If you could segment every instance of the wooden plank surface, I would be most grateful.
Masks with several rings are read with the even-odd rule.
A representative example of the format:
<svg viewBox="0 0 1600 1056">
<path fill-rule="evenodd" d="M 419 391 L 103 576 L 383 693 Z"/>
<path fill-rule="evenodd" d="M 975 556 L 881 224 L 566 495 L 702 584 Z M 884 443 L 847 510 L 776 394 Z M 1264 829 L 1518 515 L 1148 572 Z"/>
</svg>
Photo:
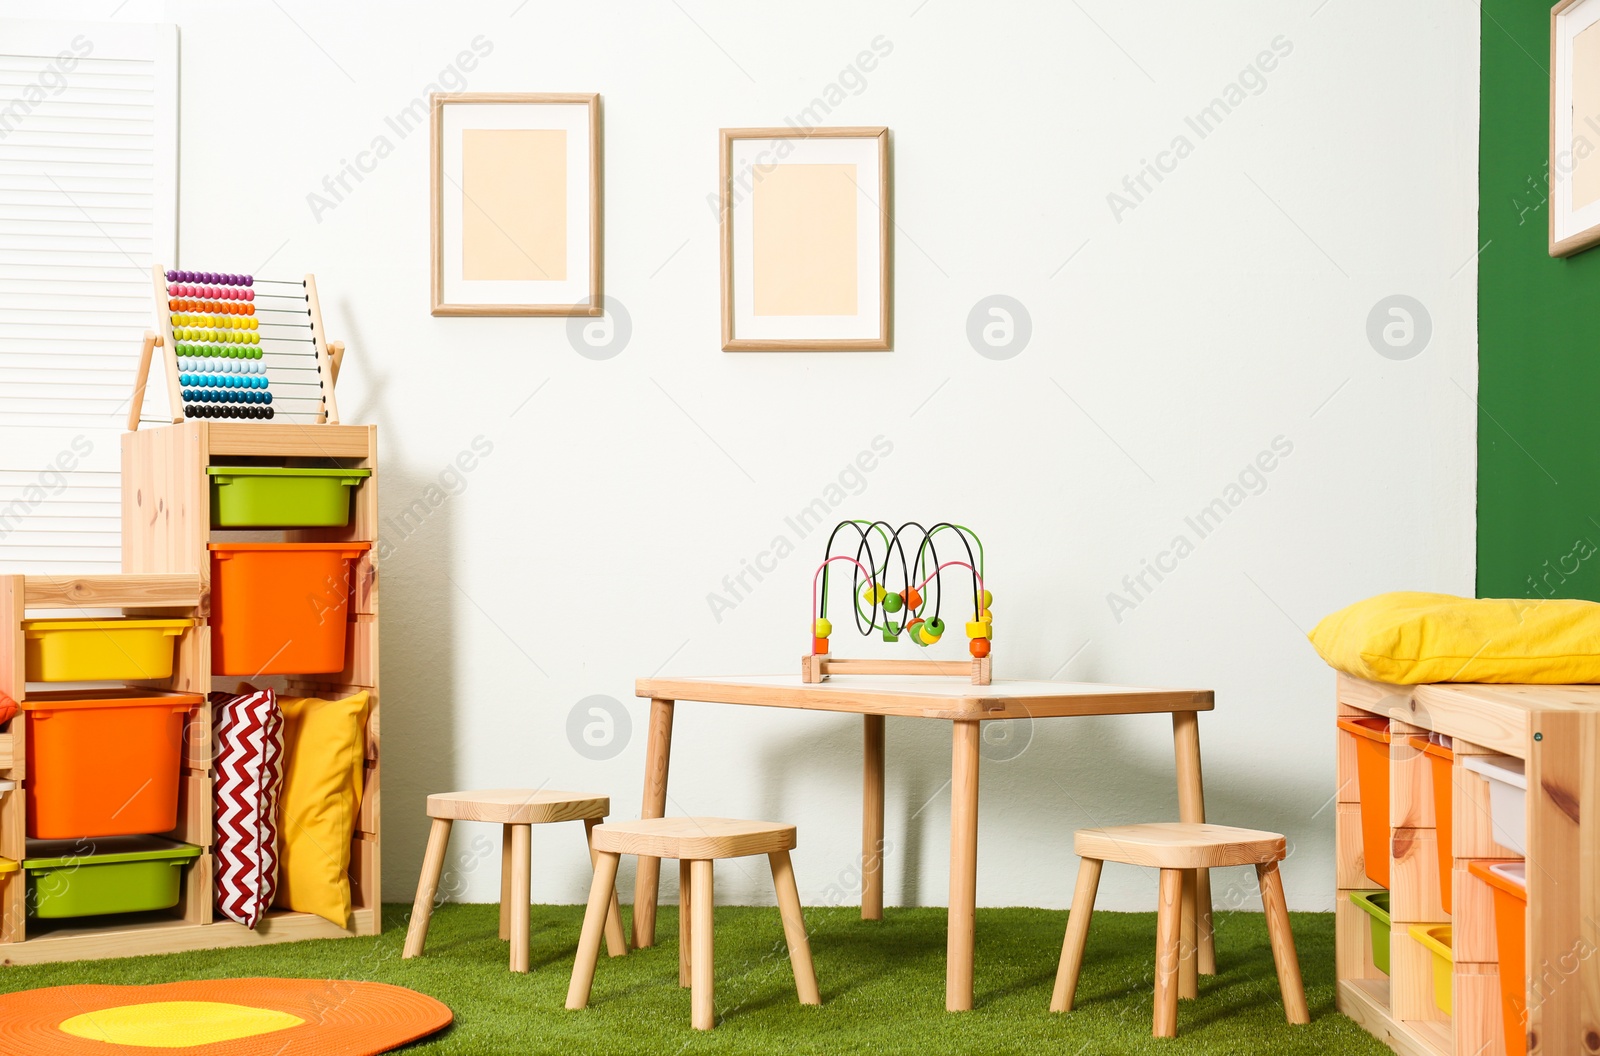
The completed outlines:
<svg viewBox="0 0 1600 1056">
<path fill-rule="evenodd" d="M 258 456 L 363 459 L 376 457 L 373 428 L 362 425 L 309 424 L 217 421 L 207 423 L 209 435 L 208 450 L 211 456 L 254 455 Z"/>
<path fill-rule="evenodd" d="M 201 579 L 197 574 L 150 574 L 146 573 L 70 576 L 30 575 L 26 577 L 24 603 L 27 608 L 143 608 L 194 607 L 200 603 Z"/>
<path fill-rule="evenodd" d="M 350 928 L 341 928 L 314 914 L 274 911 L 253 931 L 230 921 L 194 925 L 178 918 L 124 925 L 56 929 L 23 942 L 0 948 L 0 964 L 35 964 L 77 960 L 87 960 L 232 947 L 255 946 L 317 938 L 341 938 L 359 934 L 373 934 L 375 909 L 354 910 Z"/>
<path fill-rule="evenodd" d="M 1210 690 L 1160 689 L 1060 682 L 997 680 L 985 687 L 954 679 L 859 676 L 832 676 L 825 683 L 803 683 L 797 674 L 737 677 L 644 677 L 636 681 L 636 693 L 641 697 L 868 714 L 960 720 L 1155 713 L 1212 710 L 1214 697 Z"/>
</svg>

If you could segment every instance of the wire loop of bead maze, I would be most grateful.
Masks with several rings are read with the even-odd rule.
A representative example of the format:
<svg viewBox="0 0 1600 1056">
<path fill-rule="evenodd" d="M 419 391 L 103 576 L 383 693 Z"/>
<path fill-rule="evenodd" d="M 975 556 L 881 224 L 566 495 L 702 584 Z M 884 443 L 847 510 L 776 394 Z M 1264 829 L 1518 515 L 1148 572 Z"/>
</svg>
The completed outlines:
<svg viewBox="0 0 1600 1056">
<path fill-rule="evenodd" d="M 339 424 L 335 388 L 344 350 L 344 343 L 327 340 L 314 274 L 298 280 L 271 280 L 243 274 L 167 269 L 155 264 L 151 273 L 156 305 L 156 328 L 145 332 L 127 423 L 128 431 L 137 431 L 142 417 L 149 375 L 159 348 L 172 424 L 191 419 L 273 420 L 281 414 L 325 424 Z"/>
<path fill-rule="evenodd" d="M 916 521 L 896 527 L 885 521 L 848 520 L 837 523 L 828 539 L 823 561 L 817 566 L 812 583 L 812 649 L 802 659 L 802 681 L 819 683 L 832 674 L 970 675 L 974 684 L 987 685 L 991 682 L 992 594 L 984 587 L 982 542 L 971 529 L 945 521 L 926 528 Z M 828 590 L 833 564 L 851 565 L 850 595 L 855 624 L 863 637 L 879 631 L 884 641 L 895 642 L 905 637 L 923 649 L 936 644 L 947 630 L 941 615 L 945 591 L 942 576 L 949 569 L 965 569 L 970 578 L 972 615 L 965 625 L 972 661 L 835 658 L 830 651 L 832 624 L 828 617 Z M 954 533 L 968 559 L 940 561 L 934 539 L 941 532 Z M 844 533 L 847 548 L 853 531 L 856 544 L 854 555 L 833 553 L 836 540 Z M 908 559 L 907 540 L 915 540 L 915 548 Z M 890 590 L 891 581 L 902 584 L 899 591 Z"/>
</svg>

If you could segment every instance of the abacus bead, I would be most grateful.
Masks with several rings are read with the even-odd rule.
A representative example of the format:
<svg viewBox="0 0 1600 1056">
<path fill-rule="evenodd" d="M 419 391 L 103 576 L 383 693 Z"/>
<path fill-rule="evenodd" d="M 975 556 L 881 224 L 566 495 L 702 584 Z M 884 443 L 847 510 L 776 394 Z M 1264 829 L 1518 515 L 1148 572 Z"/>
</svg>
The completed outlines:
<svg viewBox="0 0 1600 1056">
<path fill-rule="evenodd" d="M 175 280 L 176 271 L 169 269 L 164 274 L 166 280 L 170 282 Z"/>
<path fill-rule="evenodd" d="M 988 639 L 984 638 L 974 638 L 969 641 L 969 651 L 974 658 L 979 659 L 989 656 L 990 651 L 990 643 Z"/>
<path fill-rule="evenodd" d="M 819 639 L 825 639 L 830 636 L 832 628 L 831 622 L 826 617 L 815 619 L 814 628 L 814 636 Z"/>
<path fill-rule="evenodd" d="M 253 276 L 249 275 L 243 276 L 244 280 L 244 285 L 247 287 L 253 286 Z"/>
<path fill-rule="evenodd" d="M 253 301 L 254 295 L 253 290 L 249 289 L 244 291 L 244 299 L 248 301 Z"/>
</svg>

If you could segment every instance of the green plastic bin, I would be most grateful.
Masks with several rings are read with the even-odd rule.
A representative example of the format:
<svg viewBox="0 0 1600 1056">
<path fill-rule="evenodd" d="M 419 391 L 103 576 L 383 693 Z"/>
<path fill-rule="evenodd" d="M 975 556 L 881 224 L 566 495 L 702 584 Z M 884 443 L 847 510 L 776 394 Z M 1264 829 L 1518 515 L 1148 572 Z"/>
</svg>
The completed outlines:
<svg viewBox="0 0 1600 1056">
<path fill-rule="evenodd" d="M 1390 893 L 1384 890 L 1350 892 L 1350 901 L 1371 917 L 1371 935 L 1373 964 L 1386 975 L 1390 973 L 1390 942 L 1391 932 Z"/>
<path fill-rule="evenodd" d="M 136 837 L 66 840 L 30 841 L 22 867 L 28 878 L 28 915 L 46 920 L 167 909 L 178 905 L 183 867 L 198 858 L 201 848 L 156 837 Z"/>
<path fill-rule="evenodd" d="M 206 470 L 210 478 L 212 528 L 278 528 L 345 527 L 350 520 L 350 491 L 370 475 L 372 470 L 277 467 L 263 466 L 245 467 L 212 466 Z"/>
</svg>

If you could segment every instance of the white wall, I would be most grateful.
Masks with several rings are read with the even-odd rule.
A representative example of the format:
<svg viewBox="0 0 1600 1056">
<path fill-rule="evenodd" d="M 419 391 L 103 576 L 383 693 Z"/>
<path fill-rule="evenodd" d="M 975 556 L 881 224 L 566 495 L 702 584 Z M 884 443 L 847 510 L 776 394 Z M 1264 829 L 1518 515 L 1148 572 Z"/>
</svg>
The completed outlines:
<svg viewBox="0 0 1600 1056">
<path fill-rule="evenodd" d="M 796 540 L 784 519 L 818 496 L 880 435 L 894 447 L 838 509 L 839 516 L 960 520 L 984 533 L 996 599 L 998 675 L 1214 687 L 1218 709 L 1201 721 L 1211 818 L 1289 833 L 1288 894 L 1297 909 L 1332 906 L 1333 679 L 1303 638 L 1319 616 L 1368 593 L 1401 588 L 1473 591 L 1477 12 L 1452 0 L 1259 0 L 1228 5 L 836 0 L 778 8 L 729 0 L 603 3 L 133 3 L 115 17 L 176 20 L 182 48 L 181 257 L 186 266 L 319 277 L 329 329 L 351 345 L 340 401 L 347 419 L 380 425 L 384 509 L 397 515 L 481 436 L 493 451 L 384 563 L 385 894 L 409 899 L 425 832 L 425 792 L 502 785 L 605 790 L 623 818 L 639 804 L 647 705 L 631 696 L 637 675 L 795 670 L 820 539 Z M 386 125 L 481 36 L 493 51 L 464 77 L 469 90 L 600 91 L 605 101 L 606 287 L 632 317 L 631 342 L 610 361 L 578 355 L 563 320 L 435 319 L 428 314 L 427 135 Z M 727 355 L 718 350 L 717 128 L 776 124 L 808 107 L 880 35 L 893 48 L 834 109 L 828 124 L 888 124 L 894 141 L 896 351 L 886 354 Z M 1018 757 L 985 763 L 979 897 L 983 904 L 1067 905 L 1073 828 L 1174 815 L 1169 725 L 1151 717 L 1042 723 Z M 807 902 L 850 901 L 858 842 L 859 725 L 850 718 L 680 705 L 670 810 L 785 818 L 801 828 L 797 867 Z M 891 903 L 942 905 L 946 892 L 948 729 L 890 722 L 887 891 Z M 1278 437 L 1293 450 L 1138 606 L 1114 616 L 1107 596 L 1142 568 Z M 1419 298 L 1432 318 L 1432 341 L 1415 359 L 1381 358 L 1365 336 L 1369 310 L 1392 293 Z M 965 334 L 972 305 L 996 292 L 1019 299 L 1031 315 L 1032 341 L 1006 362 L 978 356 Z M 633 732 L 619 756 L 591 762 L 568 743 L 568 712 L 592 694 L 625 702 Z M 581 901 L 587 868 L 576 829 L 536 833 L 535 901 Z M 706 597 L 783 534 L 800 548 L 718 621 Z M 1279 37 L 1281 55 L 1234 111 L 1202 140 L 1187 123 Z M 1137 207 L 1115 216 L 1106 196 L 1184 134 L 1192 148 Z M 467 825 L 453 845 L 464 899 L 492 901 L 499 871 Z M 393 151 L 318 218 L 307 198 L 382 135 Z M 1117 870 L 1101 890 L 1105 909 L 1150 909 L 1153 879 Z M 769 900 L 768 883 L 750 863 L 722 870 L 724 899 Z M 1254 887 L 1243 874 L 1218 878 L 1220 898 Z"/>
</svg>

